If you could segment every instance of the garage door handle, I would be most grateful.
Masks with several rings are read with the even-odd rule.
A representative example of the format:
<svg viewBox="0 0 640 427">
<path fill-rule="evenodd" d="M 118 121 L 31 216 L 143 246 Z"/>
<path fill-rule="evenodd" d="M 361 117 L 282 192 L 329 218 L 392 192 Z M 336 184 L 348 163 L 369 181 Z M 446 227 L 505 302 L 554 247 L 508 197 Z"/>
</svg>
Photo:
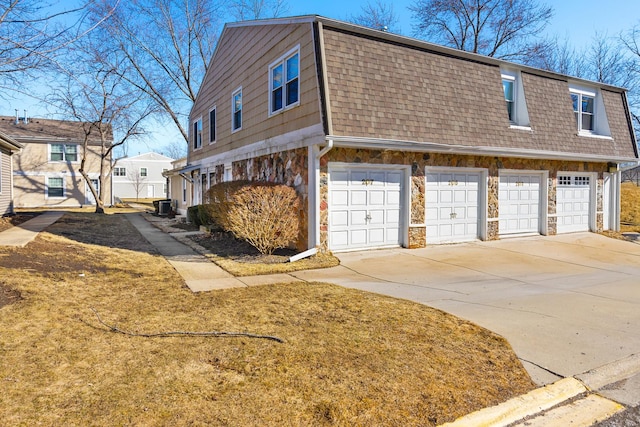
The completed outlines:
<svg viewBox="0 0 640 427">
<path fill-rule="evenodd" d="M 457 217 L 457 213 L 453 212 L 454 213 L 450 213 L 450 219 L 456 219 Z"/>
<path fill-rule="evenodd" d="M 372 220 L 370 219 L 372 219 L 370 214 L 368 214 L 365 216 L 365 220 L 368 222 Z"/>
</svg>

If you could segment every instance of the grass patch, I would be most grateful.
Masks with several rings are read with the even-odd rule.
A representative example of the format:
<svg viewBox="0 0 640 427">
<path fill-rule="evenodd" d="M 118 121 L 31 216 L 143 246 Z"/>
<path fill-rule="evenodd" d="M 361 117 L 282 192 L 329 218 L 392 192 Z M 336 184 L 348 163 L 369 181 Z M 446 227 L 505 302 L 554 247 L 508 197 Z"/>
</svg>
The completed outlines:
<svg viewBox="0 0 640 427">
<path fill-rule="evenodd" d="M 504 339 L 475 325 L 426 306 L 322 283 L 272 285 L 192 294 L 172 267 L 150 247 L 122 215 L 96 215 L 78 212 L 67 214 L 24 248 L 0 248 L 0 287 L 17 291 L 22 299 L 0 308 L 0 384 L 0 417 L 6 425 L 284 425 L 435 425 L 530 390 L 534 386 Z M 98 323 L 90 308 L 95 308 L 105 322 L 135 332 L 236 330 L 281 337 L 286 343 L 247 338 L 209 338 L 197 337 L 143 338 L 111 333 Z"/>
<path fill-rule="evenodd" d="M 621 232 L 640 232 L 640 188 L 631 182 L 626 182 L 621 184 Z"/>
</svg>

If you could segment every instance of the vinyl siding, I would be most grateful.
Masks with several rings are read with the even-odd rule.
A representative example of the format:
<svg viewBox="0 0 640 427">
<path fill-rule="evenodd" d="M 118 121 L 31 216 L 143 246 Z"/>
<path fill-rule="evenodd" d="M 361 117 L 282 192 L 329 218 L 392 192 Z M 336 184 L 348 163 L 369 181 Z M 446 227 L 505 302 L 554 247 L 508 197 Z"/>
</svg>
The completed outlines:
<svg viewBox="0 0 640 427">
<path fill-rule="evenodd" d="M 207 157 L 311 126 L 322 122 L 319 105 L 318 83 L 311 23 L 228 28 L 224 33 L 190 114 L 190 133 L 192 122 L 201 117 L 203 122 L 203 148 L 194 151 L 192 139 L 190 134 L 189 157 L 190 163 Z M 269 65 L 298 45 L 300 46 L 300 105 L 269 117 Z M 243 90 L 242 130 L 231 133 L 231 94 L 240 86 Z M 217 134 L 216 143 L 209 145 L 209 110 L 216 105 Z"/>
<path fill-rule="evenodd" d="M 11 212 L 11 153 L 3 148 L 0 148 L 0 216 Z"/>
</svg>

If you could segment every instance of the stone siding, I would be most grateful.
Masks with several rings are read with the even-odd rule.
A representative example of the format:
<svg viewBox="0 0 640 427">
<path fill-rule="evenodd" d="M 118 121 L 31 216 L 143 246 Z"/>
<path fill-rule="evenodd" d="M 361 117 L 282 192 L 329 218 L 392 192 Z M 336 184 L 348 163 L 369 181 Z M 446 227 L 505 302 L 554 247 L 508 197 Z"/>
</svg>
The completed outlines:
<svg viewBox="0 0 640 427">
<path fill-rule="evenodd" d="M 277 152 L 271 154 L 243 160 L 232 163 L 232 180 L 239 180 L 262 181 L 284 184 L 294 188 L 299 196 L 301 201 L 298 213 L 300 220 L 300 225 L 296 247 L 300 250 L 306 250 L 308 246 L 308 163 L 308 152 L 306 148 Z M 216 174 L 221 180 L 224 173 L 224 166 L 216 166 Z"/>
<path fill-rule="evenodd" d="M 407 225 L 409 238 L 406 247 L 413 248 L 425 247 L 427 243 L 425 223 L 425 167 L 453 167 L 480 168 L 488 170 L 487 205 L 487 240 L 499 240 L 499 173 L 500 169 L 531 171 L 549 171 L 547 187 L 548 195 L 548 235 L 556 234 L 556 188 L 558 171 L 567 172 L 594 172 L 598 174 L 596 186 L 596 202 L 598 211 L 602 211 L 603 174 L 607 169 L 607 163 L 597 163 L 500 157 L 474 156 L 439 153 L 423 153 L 344 148 L 335 148 L 320 160 L 320 247 L 326 250 L 328 246 L 328 162 L 407 165 L 411 166 L 410 211 L 410 224 Z M 602 214 L 598 214 L 596 220 L 597 231 L 603 229 Z"/>
</svg>

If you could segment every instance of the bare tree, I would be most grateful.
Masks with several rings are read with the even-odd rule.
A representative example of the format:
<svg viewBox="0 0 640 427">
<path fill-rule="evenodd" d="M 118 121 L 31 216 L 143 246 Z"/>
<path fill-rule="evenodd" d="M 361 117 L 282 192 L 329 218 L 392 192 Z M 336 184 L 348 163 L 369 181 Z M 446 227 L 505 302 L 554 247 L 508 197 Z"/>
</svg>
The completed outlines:
<svg viewBox="0 0 640 427">
<path fill-rule="evenodd" d="M 264 18 L 272 18 L 281 16 L 288 12 L 288 6 L 286 0 L 231 0 L 229 4 L 231 16 L 238 21 L 259 19 Z"/>
<path fill-rule="evenodd" d="M 187 142 L 189 129 L 185 126 L 189 111 L 194 101 L 215 47 L 222 4 L 205 0 L 141 0 L 135 1 L 97 0 L 91 8 L 92 22 L 105 19 L 99 30 L 102 35 L 103 43 L 111 45 L 121 53 L 121 57 L 126 61 L 128 67 L 113 67 L 122 79 L 153 101 L 172 122 Z"/>
<path fill-rule="evenodd" d="M 133 187 L 136 194 L 136 201 L 140 200 L 139 199 L 140 193 L 145 184 L 147 180 L 147 176 L 143 175 L 140 170 L 131 170 L 131 167 L 127 174 L 127 176 L 131 183 Z"/>
<path fill-rule="evenodd" d="M 399 19 L 393 8 L 393 2 L 386 3 L 380 0 L 376 0 L 374 3 L 370 2 L 363 6 L 362 6 L 360 14 L 351 16 L 348 20 L 358 25 L 384 31 L 395 33 L 400 33 L 399 23 Z"/>
<path fill-rule="evenodd" d="M 585 78 L 588 70 L 586 62 L 586 56 L 585 52 L 576 50 L 567 39 L 561 41 L 557 38 L 552 41 L 550 48 L 546 51 L 546 55 L 542 55 L 537 57 L 527 59 L 523 61 L 527 65 L 542 69 L 556 72 L 581 78 Z"/>
<path fill-rule="evenodd" d="M 49 102 L 57 107 L 63 117 L 76 120 L 81 124 L 84 133 L 79 171 L 85 180 L 96 202 L 96 213 L 104 213 L 106 184 L 115 164 L 112 160 L 113 150 L 124 145 L 127 141 L 146 134 L 142 125 L 146 119 L 156 112 L 155 108 L 143 94 L 130 85 L 122 76 L 123 70 L 127 65 L 126 59 L 118 61 L 119 52 L 114 52 L 101 44 L 100 38 L 87 37 L 86 40 L 76 43 L 75 48 L 67 51 L 67 60 L 73 72 L 68 73 L 65 83 L 53 91 L 49 98 Z M 86 169 L 97 158 L 99 162 L 99 184 L 97 189 Z M 107 64 L 116 64 L 115 68 Z"/>
<path fill-rule="evenodd" d="M 174 159 L 179 159 L 187 156 L 188 150 L 188 145 L 183 141 L 174 140 L 160 148 L 163 154 Z"/>
<path fill-rule="evenodd" d="M 538 4 L 537 0 L 417 0 L 408 8 L 413 12 L 414 26 L 414 35 L 462 50 L 509 60 L 521 60 L 544 54 L 550 43 L 541 39 L 540 35 L 553 15 L 553 8 Z"/>
<path fill-rule="evenodd" d="M 635 26 L 620 36 L 620 40 L 630 58 L 628 68 L 629 75 L 634 78 L 635 87 L 629 92 L 629 101 L 632 117 L 633 117 L 636 135 L 640 135 L 640 24 Z"/>
<path fill-rule="evenodd" d="M 0 94 L 2 96 L 12 92 L 33 95 L 33 92 L 21 83 L 27 78 L 34 78 L 35 73 L 47 70 L 55 69 L 56 56 L 61 53 L 63 49 L 92 31 L 102 20 L 97 20 L 93 25 L 83 26 L 84 13 L 85 7 L 81 5 L 75 8 L 54 9 L 49 2 L 40 0 L 7 0 L 0 7 L 0 86 L 3 90 Z"/>
</svg>

